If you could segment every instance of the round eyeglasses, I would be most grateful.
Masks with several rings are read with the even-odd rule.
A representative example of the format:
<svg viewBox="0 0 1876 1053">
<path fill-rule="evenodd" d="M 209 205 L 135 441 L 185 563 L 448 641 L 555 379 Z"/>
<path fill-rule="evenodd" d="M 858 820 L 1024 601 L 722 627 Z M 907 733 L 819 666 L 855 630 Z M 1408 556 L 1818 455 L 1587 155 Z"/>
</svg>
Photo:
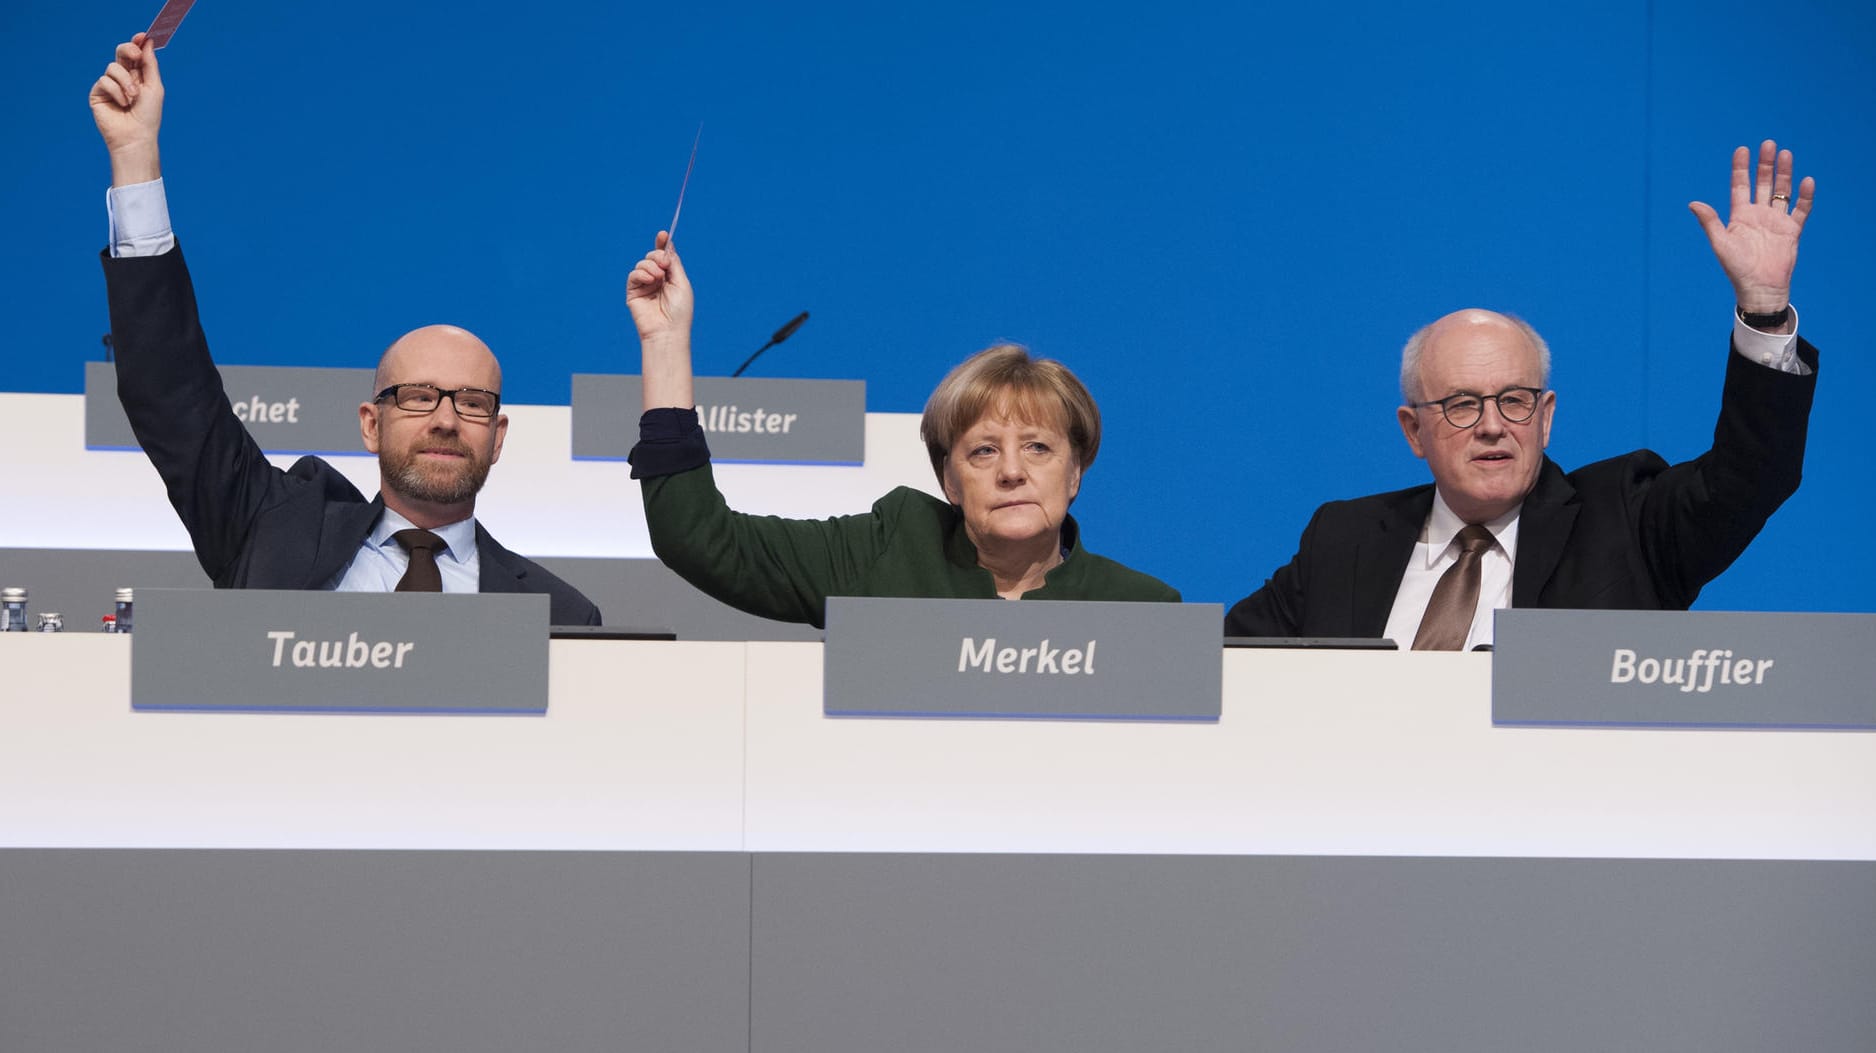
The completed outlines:
<svg viewBox="0 0 1876 1053">
<path fill-rule="evenodd" d="M 1516 424 L 1527 422 L 1534 416 L 1545 390 L 1538 388 L 1515 386 L 1506 389 L 1495 395 L 1481 395 L 1463 392 L 1442 399 L 1410 404 L 1416 409 L 1437 406 L 1447 422 L 1456 428 L 1467 429 L 1474 427 L 1482 418 L 1486 401 L 1494 402 L 1502 419 L 1508 423 Z"/>
</svg>

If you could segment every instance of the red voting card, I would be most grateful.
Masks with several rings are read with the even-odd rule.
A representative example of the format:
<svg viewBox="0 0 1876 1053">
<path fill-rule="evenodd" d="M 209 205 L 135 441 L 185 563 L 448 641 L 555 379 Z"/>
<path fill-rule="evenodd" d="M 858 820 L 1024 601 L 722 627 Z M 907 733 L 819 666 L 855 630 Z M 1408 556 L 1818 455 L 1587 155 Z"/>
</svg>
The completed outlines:
<svg viewBox="0 0 1876 1053">
<path fill-rule="evenodd" d="M 165 4 L 148 30 L 144 46 L 154 49 L 160 49 L 167 45 L 191 8 L 196 0 L 168 0 Z"/>
</svg>

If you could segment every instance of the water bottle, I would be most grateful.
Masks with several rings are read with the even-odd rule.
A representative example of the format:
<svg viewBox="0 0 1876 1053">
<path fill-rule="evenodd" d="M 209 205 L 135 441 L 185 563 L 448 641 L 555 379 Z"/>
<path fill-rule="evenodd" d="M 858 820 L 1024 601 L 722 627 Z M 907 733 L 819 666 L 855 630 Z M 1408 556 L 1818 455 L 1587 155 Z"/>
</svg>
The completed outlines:
<svg viewBox="0 0 1876 1053">
<path fill-rule="evenodd" d="M 115 631 L 119 633 L 132 633 L 133 602 L 134 590 L 130 588 L 117 588 L 115 594 Z"/>
<path fill-rule="evenodd" d="M 17 587 L 7 587 L 0 590 L 0 631 L 28 632 L 27 617 L 27 604 L 28 594 L 26 589 Z"/>
</svg>

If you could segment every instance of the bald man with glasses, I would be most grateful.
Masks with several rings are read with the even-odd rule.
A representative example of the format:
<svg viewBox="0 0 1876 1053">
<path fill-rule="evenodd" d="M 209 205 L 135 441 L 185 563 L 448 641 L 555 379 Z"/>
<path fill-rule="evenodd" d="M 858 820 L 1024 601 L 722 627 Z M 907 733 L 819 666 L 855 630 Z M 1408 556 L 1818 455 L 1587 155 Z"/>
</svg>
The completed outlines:
<svg viewBox="0 0 1876 1053">
<path fill-rule="evenodd" d="M 475 518 L 475 498 L 502 449 L 509 421 L 500 411 L 501 368 L 491 350 L 471 333 L 453 326 L 429 325 L 401 336 L 380 356 L 371 398 L 357 408 L 364 446 L 380 459 L 380 495 L 369 501 L 344 476 L 318 457 L 303 457 L 285 471 L 272 466 L 236 415 L 209 353 L 189 275 L 170 223 L 157 149 L 165 93 L 156 56 L 140 35 L 121 45 L 90 93 L 91 110 L 112 162 L 111 243 L 104 257 L 120 398 L 140 444 L 156 467 L 189 534 L 200 563 L 217 587 L 360 591 L 546 593 L 552 624 L 600 624 L 600 612 L 584 595 L 538 565 L 502 547 Z"/>
<path fill-rule="evenodd" d="M 1737 304 L 1721 408 L 1712 448 L 1693 461 L 1672 465 L 1646 449 L 1565 472 L 1545 455 L 1557 401 L 1549 385 L 1550 350 L 1534 328 L 1515 317 L 1475 308 L 1449 314 L 1414 334 L 1403 349 L 1398 423 L 1412 451 L 1428 463 L 1432 484 L 1321 506 L 1305 530 L 1295 557 L 1226 614 L 1226 636 L 1387 637 L 1418 649 L 1465 650 L 1492 642 L 1493 610 L 1504 607 L 1685 610 L 1708 582 L 1730 566 L 1799 483 L 1819 354 L 1799 335 L 1789 294 L 1800 234 L 1813 202 L 1813 179 L 1792 187 L 1792 155 L 1767 140 L 1757 154 L 1741 146 L 1733 156 L 1730 215 L 1726 223 L 1705 203 L 1690 205 L 1735 291 Z"/>
</svg>

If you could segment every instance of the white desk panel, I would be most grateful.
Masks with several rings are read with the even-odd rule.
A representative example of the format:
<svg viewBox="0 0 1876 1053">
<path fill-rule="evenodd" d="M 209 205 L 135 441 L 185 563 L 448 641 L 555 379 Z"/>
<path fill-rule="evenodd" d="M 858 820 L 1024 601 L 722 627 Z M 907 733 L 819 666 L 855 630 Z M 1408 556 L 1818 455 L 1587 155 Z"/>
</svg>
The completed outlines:
<svg viewBox="0 0 1876 1053">
<path fill-rule="evenodd" d="M 1218 725 L 828 719 L 821 715 L 821 649 L 815 644 L 751 643 L 747 842 L 749 850 L 1286 854 L 1837 859 L 1876 860 L 1876 735 L 1852 733 L 1494 728 L 1489 721 L 1489 655 L 1251 650 L 1225 652 L 1223 717 Z"/>
<path fill-rule="evenodd" d="M 159 477 L 141 452 L 85 450 L 83 396 L 0 393 L 0 415 L 17 441 L 0 444 L 0 480 L 4 480 L 8 514 L 0 517 L 0 548 L 189 550 L 189 539 L 169 504 Z M 503 409 L 512 419 L 503 455 L 478 499 L 478 516 L 508 548 L 534 556 L 652 558 L 639 490 L 624 461 L 572 461 L 570 407 L 517 405 Z M 914 414 L 867 414 L 865 466 L 717 465 L 716 477 L 731 506 L 752 513 L 815 518 L 864 511 L 896 485 L 938 492 Z M 367 496 L 379 490 L 376 458 L 357 455 L 327 458 Z M 298 459 L 294 454 L 269 458 L 283 468 Z"/>
<path fill-rule="evenodd" d="M 0 847 L 360 848 L 734 850 L 741 848 L 743 644 L 556 641 L 550 645 L 550 706 L 546 716 L 140 713 L 129 709 L 129 638 L 94 634 L 0 634 Z"/>
<path fill-rule="evenodd" d="M 840 719 L 822 717 L 820 644 L 557 641 L 551 647 L 550 709 L 546 717 L 135 713 L 128 708 L 128 639 L 98 634 L 0 635 L 0 847 L 422 848 L 1225 854 L 1876 860 L 1876 735 L 1859 733 L 1492 728 L 1489 719 L 1490 656 L 1365 652 L 1225 651 L 1223 718 L 1217 725 Z"/>
</svg>

